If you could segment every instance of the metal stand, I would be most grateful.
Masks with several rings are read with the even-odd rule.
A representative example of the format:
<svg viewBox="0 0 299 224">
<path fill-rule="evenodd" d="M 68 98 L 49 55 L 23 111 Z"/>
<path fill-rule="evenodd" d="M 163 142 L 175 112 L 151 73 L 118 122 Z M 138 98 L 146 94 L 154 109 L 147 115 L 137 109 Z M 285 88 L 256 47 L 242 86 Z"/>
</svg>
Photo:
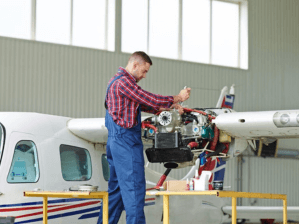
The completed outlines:
<svg viewBox="0 0 299 224">
<path fill-rule="evenodd" d="M 240 192 L 228 191 L 184 191 L 180 192 L 162 191 L 157 192 L 151 191 L 146 193 L 146 195 L 162 195 L 163 197 L 163 224 L 169 224 L 169 196 L 174 195 L 184 195 L 188 196 L 195 195 L 214 195 L 218 197 L 231 197 L 232 199 L 232 224 L 236 224 L 237 222 L 237 198 L 253 198 L 274 199 L 279 199 L 283 200 L 283 224 L 287 224 L 287 196 L 283 194 L 279 194 L 257 193 Z"/>
<path fill-rule="evenodd" d="M 108 224 L 108 192 L 101 191 L 101 192 L 81 192 L 76 191 L 66 192 L 58 192 L 42 191 L 34 192 L 26 191 L 28 192 L 24 192 L 24 196 L 33 197 L 43 197 L 43 224 L 47 224 L 48 222 L 48 214 L 47 216 L 48 210 L 48 197 L 61 198 L 98 198 L 96 199 L 102 198 L 103 200 L 102 204 L 103 214 L 103 224 Z"/>
</svg>

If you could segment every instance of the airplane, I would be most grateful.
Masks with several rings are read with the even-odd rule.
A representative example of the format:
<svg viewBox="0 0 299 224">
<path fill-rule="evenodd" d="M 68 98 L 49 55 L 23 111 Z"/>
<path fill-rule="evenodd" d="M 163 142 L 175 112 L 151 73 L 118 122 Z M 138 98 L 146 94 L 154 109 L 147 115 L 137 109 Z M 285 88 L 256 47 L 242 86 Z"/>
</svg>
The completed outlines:
<svg viewBox="0 0 299 224">
<path fill-rule="evenodd" d="M 11 112 L 0 112 L 0 221 L 3 216 L 13 217 L 16 223 L 42 223 L 42 198 L 23 197 L 23 191 L 68 191 L 84 189 L 87 187 L 98 186 L 98 190 L 108 190 L 109 166 L 106 157 L 105 146 L 108 136 L 104 118 L 86 118 L 80 119 L 35 113 Z M 299 138 L 299 111 L 237 112 L 233 110 L 234 96 L 234 86 L 232 86 L 229 95 L 227 86 L 223 88 L 215 108 L 184 108 L 185 113 L 181 115 L 175 110 L 165 110 L 155 115 L 143 117 L 142 126 L 142 134 L 145 145 L 146 163 L 161 163 L 167 169 L 164 174 L 155 171 L 145 166 L 147 190 L 154 191 L 161 188 L 163 181 L 174 179 L 167 176 L 170 171 L 186 167 L 191 168 L 182 180 L 194 177 L 194 171 L 198 170 L 199 174 L 204 171 L 209 171 L 213 173 L 209 181 L 209 189 L 213 189 L 213 182 L 223 182 L 226 162 L 230 159 L 241 154 L 249 146 L 259 154 L 268 153 L 275 153 L 278 138 Z M 175 224 L 182 223 L 196 223 L 200 222 L 208 224 L 231 223 L 231 208 L 224 199 L 211 196 L 173 196 L 170 200 L 170 222 Z M 49 223 L 97 223 L 98 215 L 101 208 L 101 200 L 89 199 L 62 199 L 48 199 L 48 217 Z M 162 197 L 156 196 L 145 196 L 145 211 L 147 223 L 161 223 L 162 215 Z M 275 218 L 282 221 L 282 213 L 277 212 L 280 208 L 264 208 L 263 213 L 258 213 L 258 218 Z M 238 209 L 238 219 L 251 219 L 252 215 L 261 211 L 260 207 Z M 299 208 L 288 208 L 288 216 L 293 220 L 299 220 Z M 124 211 L 119 223 L 125 223 L 125 213 Z"/>
</svg>

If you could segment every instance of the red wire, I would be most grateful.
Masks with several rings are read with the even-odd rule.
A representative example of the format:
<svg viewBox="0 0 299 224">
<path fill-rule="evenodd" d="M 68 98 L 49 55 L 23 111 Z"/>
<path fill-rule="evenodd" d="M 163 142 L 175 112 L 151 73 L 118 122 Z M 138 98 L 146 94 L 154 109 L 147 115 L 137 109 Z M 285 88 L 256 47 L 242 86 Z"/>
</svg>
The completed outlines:
<svg viewBox="0 0 299 224">
<path fill-rule="evenodd" d="M 215 117 L 207 114 L 208 113 L 206 113 L 202 111 L 189 108 L 183 108 L 184 110 L 184 112 L 196 112 L 202 114 L 206 116 L 209 116 L 207 117 L 211 120 L 216 118 Z"/>
<path fill-rule="evenodd" d="M 156 133 L 157 132 L 157 128 L 153 125 L 150 124 L 150 121 L 144 121 L 141 123 L 141 127 L 142 129 L 149 128 L 153 129 Z"/>
<path fill-rule="evenodd" d="M 215 125 L 214 132 L 214 137 L 211 145 L 210 150 L 213 150 L 214 151 L 218 141 L 219 135 L 219 130 Z"/>
</svg>

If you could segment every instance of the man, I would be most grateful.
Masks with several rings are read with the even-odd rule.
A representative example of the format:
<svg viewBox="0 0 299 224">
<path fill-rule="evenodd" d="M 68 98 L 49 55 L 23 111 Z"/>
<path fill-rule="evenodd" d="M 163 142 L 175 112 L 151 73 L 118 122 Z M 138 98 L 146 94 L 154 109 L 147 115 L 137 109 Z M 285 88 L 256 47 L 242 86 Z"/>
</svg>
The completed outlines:
<svg viewBox="0 0 299 224">
<path fill-rule="evenodd" d="M 105 120 L 108 131 L 107 154 L 110 170 L 110 178 L 108 183 L 109 201 L 109 224 L 113 224 L 117 223 L 124 209 L 126 212 L 126 224 L 145 224 L 144 210 L 145 192 L 145 180 L 143 150 L 141 138 L 141 111 L 155 113 L 163 108 L 177 107 L 181 113 L 183 109 L 175 103 L 186 101 L 189 97 L 191 89 L 189 88 L 180 91 L 179 95 L 173 96 L 164 96 L 151 93 L 142 89 L 137 83 L 142 79 L 146 77 L 152 62 L 148 55 L 143 52 L 134 52 L 131 56 L 125 69 L 120 67 L 117 74 L 109 81 L 105 101 L 106 109 L 106 115 Z M 100 212 L 98 223 L 102 223 L 102 212 Z"/>
</svg>

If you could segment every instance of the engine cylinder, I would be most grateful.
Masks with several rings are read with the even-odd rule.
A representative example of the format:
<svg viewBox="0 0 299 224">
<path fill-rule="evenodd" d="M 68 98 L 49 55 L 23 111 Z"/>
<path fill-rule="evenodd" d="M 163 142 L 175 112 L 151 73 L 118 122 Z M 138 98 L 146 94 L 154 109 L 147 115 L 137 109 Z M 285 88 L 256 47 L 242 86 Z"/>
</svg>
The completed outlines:
<svg viewBox="0 0 299 224">
<path fill-rule="evenodd" d="M 175 127 L 180 125 L 181 121 L 181 117 L 178 111 L 174 110 L 172 111 L 165 111 L 161 112 L 158 118 L 158 121 L 165 131 L 169 133 L 175 131 Z"/>
</svg>

